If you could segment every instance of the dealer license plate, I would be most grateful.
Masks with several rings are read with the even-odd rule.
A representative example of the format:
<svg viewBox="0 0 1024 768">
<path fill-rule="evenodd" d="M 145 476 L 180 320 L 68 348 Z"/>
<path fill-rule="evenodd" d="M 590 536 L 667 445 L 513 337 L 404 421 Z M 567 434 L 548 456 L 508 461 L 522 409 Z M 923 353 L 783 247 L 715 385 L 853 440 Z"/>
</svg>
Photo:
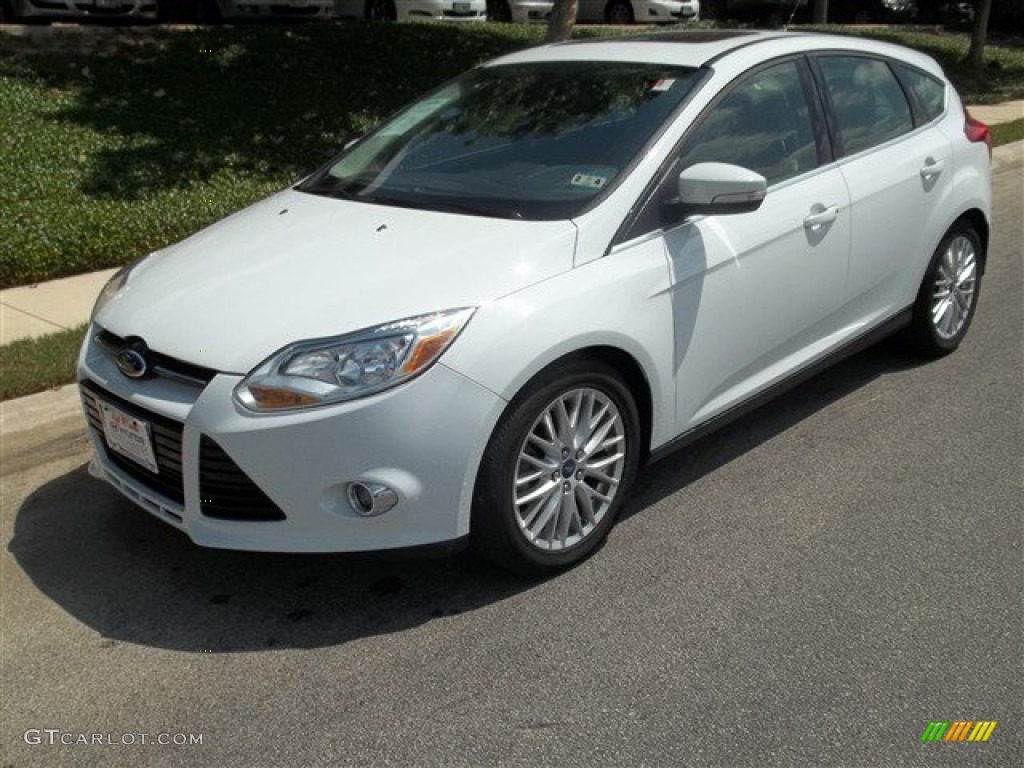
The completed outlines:
<svg viewBox="0 0 1024 768">
<path fill-rule="evenodd" d="M 151 438 L 151 428 L 148 422 L 136 418 L 104 402 L 100 402 L 103 419 L 104 434 L 108 445 L 111 449 L 149 470 L 155 474 L 159 473 Z"/>
</svg>

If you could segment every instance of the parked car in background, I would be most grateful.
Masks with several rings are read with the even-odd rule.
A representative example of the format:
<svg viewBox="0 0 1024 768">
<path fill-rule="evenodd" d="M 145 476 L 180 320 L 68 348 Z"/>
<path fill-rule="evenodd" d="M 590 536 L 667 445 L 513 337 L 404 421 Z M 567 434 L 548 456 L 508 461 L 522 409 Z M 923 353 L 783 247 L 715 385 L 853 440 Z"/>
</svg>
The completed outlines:
<svg viewBox="0 0 1024 768">
<path fill-rule="evenodd" d="M 101 20 L 108 19 L 118 19 L 157 20 L 157 0 L 3 0 L 6 4 L 5 15 L 10 15 L 13 20 L 28 19 L 78 20 L 89 19 Z"/>
<path fill-rule="evenodd" d="M 938 63 L 918 51 L 854 37 L 708 29 L 529 48 L 481 65 L 410 104 L 302 182 L 117 272 L 97 300 L 77 366 L 84 412 L 94 452 L 89 471 L 166 524 L 208 547 L 295 552 L 364 551 L 469 541 L 480 553 L 517 572 L 544 573 L 567 567 L 591 554 L 608 534 L 642 464 L 695 441 L 839 359 L 896 330 L 924 357 L 948 355 L 964 341 L 975 315 L 990 235 L 991 177 L 989 130 L 967 113 Z M 698 510 L 694 516 L 728 522 L 728 510 Z"/>
<path fill-rule="evenodd" d="M 604 22 L 612 24 L 625 25 L 636 23 L 645 24 L 665 24 L 699 20 L 700 11 L 700 0 L 579 0 L 577 18 L 578 23 L 597 23 Z"/>
<path fill-rule="evenodd" d="M 855 23 L 859 24 L 908 22 L 917 19 L 918 11 L 916 0 L 829 0 L 828 23 Z M 755 20 L 769 27 L 778 27 L 791 22 L 804 24 L 812 22 L 814 3 L 810 0 L 726 0 L 726 10 L 729 17 L 739 20 Z"/>
<path fill-rule="evenodd" d="M 359 18 L 380 21 L 413 20 L 440 20 L 458 22 L 485 21 L 487 17 L 487 0 L 335 0 L 335 12 L 338 17 Z"/>
<path fill-rule="evenodd" d="M 850 23 L 861 24 L 884 23 L 904 23 L 916 20 L 918 13 L 916 0 L 829 0 L 829 23 Z"/>
</svg>

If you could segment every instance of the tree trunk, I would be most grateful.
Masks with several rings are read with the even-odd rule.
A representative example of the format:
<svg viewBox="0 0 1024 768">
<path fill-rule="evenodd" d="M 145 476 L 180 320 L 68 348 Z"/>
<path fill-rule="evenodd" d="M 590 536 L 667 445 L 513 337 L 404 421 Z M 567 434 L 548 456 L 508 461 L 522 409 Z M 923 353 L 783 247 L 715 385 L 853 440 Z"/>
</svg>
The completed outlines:
<svg viewBox="0 0 1024 768">
<path fill-rule="evenodd" d="M 970 47 L 966 59 L 967 64 L 972 68 L 979 69 L 983 67 L 984 62 L 983 58 L 992 3 L 992 0 L 980 0 L 977 10 L 974 26 L 972 31 Z"/>
<path fill-rule="evenodd" d="M 826 24 L 828 16 L 828 0 L 814 0 L 813 23 L 816 24 Z"/>
<path fill-rule="evenodd" d="M 578 0 L 554 0 L 554 2 L 547 26 L 545 42 L 549 43 L 565 41 L 570 38 L 576 18 L 578 6 Z"/>
</svg>

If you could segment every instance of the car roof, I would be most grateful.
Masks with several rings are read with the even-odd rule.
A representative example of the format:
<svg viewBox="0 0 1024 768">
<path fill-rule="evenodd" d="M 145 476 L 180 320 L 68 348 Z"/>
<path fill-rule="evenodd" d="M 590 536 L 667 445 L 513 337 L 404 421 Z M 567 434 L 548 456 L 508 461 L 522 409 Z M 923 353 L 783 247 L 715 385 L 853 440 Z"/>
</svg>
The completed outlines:
<svg viewBox="0 0 1024 768">
<path fill-rule="evenodd" d="M 727 59 L 734 59 L 737 66 L 748 66 L 764 60 L 788 54 L 820 50 L 852 51 L 899 58 L 940 76 L 942 71 L 930 57 L 904 47 L 858 37 L 787 31 L 729 30 L 722 29 L 650 33 L 612 38 L 591 38 L 539 46 L 514 53 L 489 62 L 486 66 L 511 64 L 565 61 L 618 61 L 647 62 L 697 68 Z"/>
</svg>

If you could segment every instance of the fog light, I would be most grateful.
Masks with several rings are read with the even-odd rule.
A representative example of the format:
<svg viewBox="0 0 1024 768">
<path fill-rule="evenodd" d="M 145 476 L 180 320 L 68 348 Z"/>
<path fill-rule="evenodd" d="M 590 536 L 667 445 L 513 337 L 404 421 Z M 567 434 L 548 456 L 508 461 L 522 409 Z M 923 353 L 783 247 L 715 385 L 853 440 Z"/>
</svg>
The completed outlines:
<svg viewBox="0 0 1024 768">
<path fill-rule="evenodd" d="M 350 504 L 360 515 L 369 517 L 382 514 L 393 508 L 398 503 L 398 497 L 396 492 L 386 485 L 361 481 L 352 483 L 348 486 L 348 496 Z"/>
</svg>

